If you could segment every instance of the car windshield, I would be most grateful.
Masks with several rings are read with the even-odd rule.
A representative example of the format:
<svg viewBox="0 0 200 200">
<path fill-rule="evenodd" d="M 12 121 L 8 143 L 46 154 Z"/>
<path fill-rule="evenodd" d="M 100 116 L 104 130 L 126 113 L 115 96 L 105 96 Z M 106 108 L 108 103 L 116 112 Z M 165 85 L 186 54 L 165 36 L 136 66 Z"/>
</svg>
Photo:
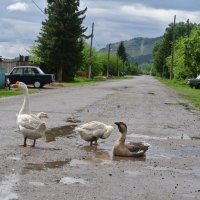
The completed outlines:
<svg viewBox="0 0 200 200">
<path fill-rule="evenodd" d="M 40 74 L 44 74 L 44 72 L 39 68 L 37 68 L 37 69 L 39 73 Z"/>
</svg>

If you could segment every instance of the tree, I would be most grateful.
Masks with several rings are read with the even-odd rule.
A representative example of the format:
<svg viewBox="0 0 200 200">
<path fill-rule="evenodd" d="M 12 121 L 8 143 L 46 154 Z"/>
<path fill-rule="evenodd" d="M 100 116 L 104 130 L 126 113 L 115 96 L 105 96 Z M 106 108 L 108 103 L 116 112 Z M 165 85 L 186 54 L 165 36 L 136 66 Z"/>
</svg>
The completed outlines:
<svg viewBox="0 0 200 200">
<path fill-rule="evenodd" d="M 76 71 L 81 63 L 83 58 L 82 54 L 83 46 L 83 42 L 82 38 L 81 38 L 86 30 L 82 25 L 82 23 L 85 17 L 84 15 L 87 9 L 82 10 L 78 10 L 79 6 L 79 0 L 47 0 L 48 5 L 45 11 L 47 18 L 46 20 L 42 22 L 42 27 L 37 40 L 38 53 L 41 58 L 41 62 L 42 62 L 47 66 L 49 71 L 56 73 L 58 81 L 73 81 Z"/>
<path fill-rule="evenodd" d="M 121 41 L 117 50 L 117 55 L 123 62 L 123 67 L 124 69 L 124 65 L 127 60 L 127 55 L 123 41 Z"/>
<path fill-rule="evenodd" d="M 154 60 L 154 64 L 157 74 L 161 76 L 164 74 L 167 79 L 169 76 L 169 71 L 171 64 L 170 59 L 169 61 L 171 54 L 172 56 L 172 51 L 173 31 L 173 23 L 171 23 L 166 29 L 162 40 L 156 45 L 155 46 L 153 52 Z M 190 23 L 180 22 L 176 24 L 175 29 L 175 43 L 180 39 L 182 37 L 189 37 L 187 36 L 191 33 L 189 32 L 197 25 Z M 177 45 L 175 44 L 175 46 L 176 46 L 175 50 L 175 54 L 176 52 Z M 167 58 L 167 63 L 166 61 Z"/>
<path fill-rule="evenodd" d="M 100 61 L 99 61 L 97 53 L 95 48 L 92 48 L 92 54 L 90 54 L 91 52 L 90 53 L 90 48 L 91 48 L 89 44 L 87 44 L 84 40 L 84 47 L 82 52 L 83 56 L 83 60 L 82 64 L 80 68 L 80 70 L 86 72 L 88 75 L 89 71 L 88 66 L 91 65 L 95 67 L 92 67 L 91 72 L 92 76 L 96 76 L 101 75 L 103 70 L 102 71 L 102 66 Z"/>
<path fill-rule="evenodd" d="M 179 80 L 184 80 L 190 76 L 191 76 L 192 73 L 190 69 L 186 63 L 185 60 L 186 56 L 185 52 L 186 42 L 187 44 L 187 39 L 186 37 L 182 37 L 176 41 L 175 48 L 176 49 L 174 57 L 174 69 L 173 71 L 174 75 L 174 79 Z M 169 66 L 171 62 L 171 56 L 170 56 L 166 58 L 166 61 Z"/>
</svg>

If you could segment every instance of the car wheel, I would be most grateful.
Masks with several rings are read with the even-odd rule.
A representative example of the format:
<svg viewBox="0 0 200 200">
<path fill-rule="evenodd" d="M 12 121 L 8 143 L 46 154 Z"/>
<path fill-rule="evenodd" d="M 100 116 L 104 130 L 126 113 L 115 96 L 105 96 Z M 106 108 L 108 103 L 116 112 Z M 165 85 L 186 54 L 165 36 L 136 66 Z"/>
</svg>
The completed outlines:
<svg viewBox="0 0 200 200">
<path fill-rule="evenodd" d="M 41 87 L 41 83 L 39 81 L 35 81 L 33 85 L 34 85 L 35 88 L 40 88 Z"/>
</svg>

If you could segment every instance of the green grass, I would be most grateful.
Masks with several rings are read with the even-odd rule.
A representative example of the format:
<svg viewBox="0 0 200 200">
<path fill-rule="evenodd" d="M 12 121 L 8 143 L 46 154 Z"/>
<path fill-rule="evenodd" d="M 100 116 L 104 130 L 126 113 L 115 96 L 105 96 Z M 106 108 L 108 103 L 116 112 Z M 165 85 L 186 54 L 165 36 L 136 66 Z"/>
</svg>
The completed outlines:
<svg viewBox="0 0 200 200">
<path fill-rule="evenodd" d="M 91 79 L 90 79 L 83 77 L 75 77 L 74 81 L 72 82 L 67 83 L 63 83 L 65 87 L 74 86 L 79 86 L 87 84 L 94 83 L 100 81 L 105 81 L 106 79 L 104 77 L 100 76 L 99 77 L 95 77 Z"/>
<path fill-rule="evenodd" d="M 19 91 L 11 89 L 12 90 L 4 89 L 0 89 L 0 98 L 3 97 L 14 96 L 23 94 L 23 92 L 21 91 Z M 37 92 L 40 90 L 36 89 L 29 89 L 29 93 L 31 93 L 29 94 Z"/>
<path fill-rule="evenodd" d="M 196 108 L 200 110 L 200 89 L 196 89 L 190 88 L 191 87 L 186 84 L 186 81 L 180 81 L 172 80 L 157 78 L 157 79 L 168 86 L 177 90 L 178 91 L 179 91 L 180 96 L 181 96 L 191 102 Z"/>
<path fill-rule="evenodd" d="M 73 82 L 65 83 L 61 83 L 62 86 L 66 87 L 75 86 L 79 86 L 87 84 L 89 84 L 101 81 L 106 81 L 107 79 L 105 77 L 101 76 L 97 76 L 91 79 L 86 78 L 82 77 L 76 77 Z M 18 91 L 14 90 L 0 89 L 0 98 L 3 97 L 18 95 L 22 94 L 22 91 Z M 108 79 L 126 79 L 129 77 L 111 77 Z M 29 89 L 29 93 L 31 94 L 32 93 L 37 92 L 40 90 L 36 89 Z"/>
<path fill-rule="evenodd" d="M 66 87 L 71 86 L 79 86 L 87 84 L 94 83 L 96 82 L 109 80 L 114 79 L 128 79 L 131 77 L 122 77 L 124 76 L 120 77 L 114 76 L 109 78 L 109 79 L 104 78 L 106 77 L 100 76 L 96 76 L 94 77 L 91 79 L 90 79 L 83 77 L 75 77 L 74 81 L 69 83 L 64 83 L 62 84 Z"/>
</svg>

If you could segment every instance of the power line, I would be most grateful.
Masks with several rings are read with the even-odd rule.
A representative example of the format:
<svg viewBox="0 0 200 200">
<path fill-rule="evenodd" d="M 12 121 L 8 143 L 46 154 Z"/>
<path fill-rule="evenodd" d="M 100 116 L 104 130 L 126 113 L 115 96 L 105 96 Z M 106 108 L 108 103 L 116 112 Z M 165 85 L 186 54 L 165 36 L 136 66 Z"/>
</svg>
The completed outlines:
<svg viewBox="0 0 200 200">
<path fill-rule="evenodd" d="M 42 13 L 46 15 L 46 13 L 38 6 L 34 0 L 31 1 L 35 4 L 35 5 Z"/>
</svg>

